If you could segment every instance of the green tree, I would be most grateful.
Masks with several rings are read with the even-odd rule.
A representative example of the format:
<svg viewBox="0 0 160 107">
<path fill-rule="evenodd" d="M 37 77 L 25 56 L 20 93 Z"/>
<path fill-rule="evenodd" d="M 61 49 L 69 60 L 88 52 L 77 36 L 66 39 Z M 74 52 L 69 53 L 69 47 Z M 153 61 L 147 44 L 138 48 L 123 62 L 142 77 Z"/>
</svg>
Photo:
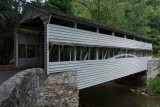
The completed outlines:
<svg viewBox="0 0 160 107">
<path fill-rule="evenodd" d="M 150 23 L 150 18 L 152 15 L 154 11 L 152 6 L 147 5 L 147 0 L 140 0 L 135 2 L 134 0 L 134 2 L 131 0 L 130 3 L 130 4 L 127 9 L 126 12 L 126 18 L 128 21 L 128 26 L 130 31 L 140 33 L 138 34 L 146 35 L 151 32 L 151 29 L 149 25 L 148 27 L 149 21 Z"/>
<path fill-rule="evenodd" d="M 11 58 L 12 55 L 13 57 L 13 47 L 14 27 L 15 24 L 19 15 L 19 13 L 17 12 L 16 8 L 13 7 L 15 1 L 11 0 L 1 0 L 0 3 L 0 29 L 1 27 L 0 34 L 0 64 L 8 64 L 8 63 Z"/>
<path fill-rule="evenodd" d="M 0 0 L 0 35 L 0 64 L 8 64 L 11 59 L 13 59 L 13 49 L 14 43 L 13 45 L 14 38 L 13 40 L 14 34 L 14 28 L 17 21 L 20 15 L 23 11 L 23 10 L 27 4 L 30 4 L 41 7 L 45 7 L 47 8 L 56 10 L 61 11 L 68 13 L 73 13 L 72 4 L 73 0 L 44 0 L 31 0 L 29 3 L 28 0 Z"/>
<path fill-rule="evenodd" d="M 45 7 L 49 9 L 53 9 L 59 11 L 63 11 L 61 12 L 73 14 L 73 0 L 47 0 L 44 5 Z"/>
</svg>

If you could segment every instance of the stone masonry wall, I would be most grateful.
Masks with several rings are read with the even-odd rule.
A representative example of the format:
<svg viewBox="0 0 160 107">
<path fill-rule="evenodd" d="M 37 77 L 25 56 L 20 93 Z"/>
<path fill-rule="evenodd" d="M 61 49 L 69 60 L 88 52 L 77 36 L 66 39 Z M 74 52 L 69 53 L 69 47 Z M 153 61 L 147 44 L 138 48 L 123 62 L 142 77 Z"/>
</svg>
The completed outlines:
<svg viewBox="0 0 160 107">
<path fill-rule="evenodd" d="M 78 107 L 79 99 L 78 95 L 79 97 L 78 87 L 76 79 L 76 72 L 72 71 L 68 72 L 65 72 L 53 74 L 50 74 L 48 78 L 45 81 L 42 87 L 39 87 L 38 90 L 39 92 L 37 93 L 40 93 L 38 97 L 38 103 L 40 106 L 59 107 Z"/>
<path fill-rule="evenodd" d="M 36 69 L 28 69 L 20 72 L 16 74 L 0 86 L 0 107 L 40 107 L 78 107 L 78 100 L 79 102 L 78 93 L 78 87 L 76 79 L 76 72 L 72 71 L 65 72 L 53 74 L 50 74 L 48 77 L 44 70 L 39 68 L 34 68 Z"/>
<path fill-rule="evenodd" d="M 25 107 L 32 107 L 30 106 L 36 104 L 37 101 L 35 97 L 36 92 L 35 91 L 36 87 L 37 87 L 43 84 L 44 80 L 48 77 L 47 76 L 43 69 L 38 68 L 36 69 L 28 69 L 20 72 L 16 74 L 8 80 L 1 85 L 0 88 L 0 107 L 18 107 L 16 106 Z"/>
<path fill-rule="evenodd" d="M 159 73 L 160 75 L 160 71 L 158 67 L 160 60 L 155 60 L 157 59 L 148 61 L 147 70 L 147 80 L 152 79 L 154 79 Z"/>
</svg>

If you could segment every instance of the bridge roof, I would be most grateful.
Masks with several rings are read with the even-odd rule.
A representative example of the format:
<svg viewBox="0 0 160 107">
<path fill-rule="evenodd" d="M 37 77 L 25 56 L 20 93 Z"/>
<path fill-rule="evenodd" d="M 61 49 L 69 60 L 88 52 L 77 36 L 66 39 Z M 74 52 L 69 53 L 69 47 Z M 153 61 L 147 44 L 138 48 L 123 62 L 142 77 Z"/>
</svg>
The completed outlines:
<svg viewBox="0 0 160 107">
<path fill-rule="evenodd" d="M 51 13 L 52 17 L 61 19 L 72 22 L 76 22 L 81 24 L 88 25 L 92 27 L 96 27 L 112 31 L 119 33 L 120 33 L 133 37 L 141 39 L 148 41 L 150 41 L 151 43 L 152 39 L 138 34 L 124 30 L 123 30 L 119 28 L 113 27 L 105 24 L 99 23 L 98 22 L 87 19 L 80 17 L 75 16 L 58 11 L 52 10 L 51 10 L 41 7 L 41 8 L 30 5 L 27 6 L 27 7 L 38 11 L 44 13 L 42 14 L 50 15 Z"/>
</svg>

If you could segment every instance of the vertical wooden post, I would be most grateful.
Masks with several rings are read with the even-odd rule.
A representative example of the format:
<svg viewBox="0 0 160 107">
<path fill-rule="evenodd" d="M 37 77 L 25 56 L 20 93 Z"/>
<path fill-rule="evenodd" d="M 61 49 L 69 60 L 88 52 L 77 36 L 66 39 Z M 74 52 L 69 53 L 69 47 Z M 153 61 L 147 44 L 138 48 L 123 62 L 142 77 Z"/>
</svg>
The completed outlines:
<svg viewBox="0 0 160 107">
<path fill-rule="evenodd" d="M 113 36 L 115 36 L 115 32 L 113 30 L 112 35 Z"/>
<path fill-rule="evenodd" d="M 104 56 L 105 48 L 102 48 L 102 59 L 104 59 Z"/>
<path fill-rule="evenodd" d="M 77 29 L 77 23 L 75 21 L 74 26 L 74 28 Z"/>
<path fill-rule="evenodd" d="M 46 61 L 45 68 L 47 70 L 47 74 L 49 74 L 49 33 L 48 35 L 49 31 L 49 26 L 51 18 L 51 14 L 48 16 L 42 16 L 41 19 L 43 21 L 44 29 L 44 40 L 45 38 L 44 45 L 45 45 L 44 48 L 44 52 L 46 52 L 46 56 L 44 58 L 45 63 Z M 45 55 L 45 54 L 44 53 L 44 55 Z"/>
<path fill-rule="evenodd" d="M 24 57 L 28 58 L 28 46 L 29 45 L 25 44 L 26 48 L 26 56 Z"/>
<path fill-rule="evenodd" d="M 99 58 L 99 50 L 100 49 L 96 48 L 96 60 L 100 59 Z"/>
<path fill-rule="evenodd" d="M 61 53 L 60 44 L 58 47 L 58 60 L 60 63 L 61 57 L 60 59 L 61 55 Z"/>
<path fill-rule="evenodd" d="M 110 47 L 108 50 L 107 48 L 108 58 L 106 59 L 110 58 L 110 49 L 111 51 Z"/>
<path fill-rule="evenodd" d="M 99 32 L 99 28 L 97 26 L 96 31 L 98 34 Z"/>
<path fill-rule="evenodd" d="M 90 60 L 90 58 L 91 48 L 89 46 L 88 53 L 88 60 Z"/>
<path fill-rule="evenodd" d="M 49 28 L 48 30 L 49 25 L 47 24 L 46 28 L 47 26 L 46 30 L 47 28 L 47 35 L 46 33 L 47 37 L 47 45 L 46 43 L 47 47 L 47 74 L 49 74 L 49 35 L 48 34 L 49 30 L 48 32 Z"/>
<path fill-rule="evenodd" d="M 15 65 L 18 67 L 19 66 L 18 61 L 19 57 L 18 59 L 19 53 L 18 49 L 19 51 L 18 43 L 19 45 L 18 37 L 19 39 L 19 35 L 16 31 L 15 33 L 14 36 L 14 40 L 15 44 L 14 42 L 15 46 L 15 50 L 14 54 L 16 55 L 14 55 Z"/>
<path fill-rule="evenodd" d="M 72 52 L 71 47 L 71 45 L 69 51 L 70 49 L 70 62 L 72 59 L 72 55 L 71 50 Z"/>
<path fill-rule="evenodd" d="M 74 50 L 74 61 L 76 61 L 77 52 L 76 47 L 75 45 Z"/>
<path fill-rule="evenodd" d="M 80 60 L 82 60 L 82 48 L 81 46 L 79 50 L 80 50 L 79 56 L 80 55 L 79 61 Z"/>
</svg>

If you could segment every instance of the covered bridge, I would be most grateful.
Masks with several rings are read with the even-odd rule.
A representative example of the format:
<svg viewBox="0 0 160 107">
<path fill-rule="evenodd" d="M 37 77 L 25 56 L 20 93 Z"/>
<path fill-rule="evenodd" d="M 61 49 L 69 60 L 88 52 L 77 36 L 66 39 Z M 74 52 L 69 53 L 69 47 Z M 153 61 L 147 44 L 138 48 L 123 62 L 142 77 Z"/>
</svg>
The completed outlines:
<svg viewBox="0 0 160 107">
<path fill-rule="evenodd" d="M 143 71 L 147 69 L 147 61 L 152 59 L 152 44 L 150 40 L 146 38 L 133 33 L 128 32 L 123 30 L 101 24 L 78 17 L 73 16 L 59 12 L 51 11 L 44 9 L 28 5 L 24 11 L 16 27 L 15 32 L 15 40 L 14 44 L 15 52 L 15 62 L 16 66 L 21 67 L 40 67 L 46 69 L 47 74 L 53 73 L 69 71 L 73 71 L 77 72 L 78 89 L 81 89 L 112 80 L 133 74 Z"/>
</svg>

